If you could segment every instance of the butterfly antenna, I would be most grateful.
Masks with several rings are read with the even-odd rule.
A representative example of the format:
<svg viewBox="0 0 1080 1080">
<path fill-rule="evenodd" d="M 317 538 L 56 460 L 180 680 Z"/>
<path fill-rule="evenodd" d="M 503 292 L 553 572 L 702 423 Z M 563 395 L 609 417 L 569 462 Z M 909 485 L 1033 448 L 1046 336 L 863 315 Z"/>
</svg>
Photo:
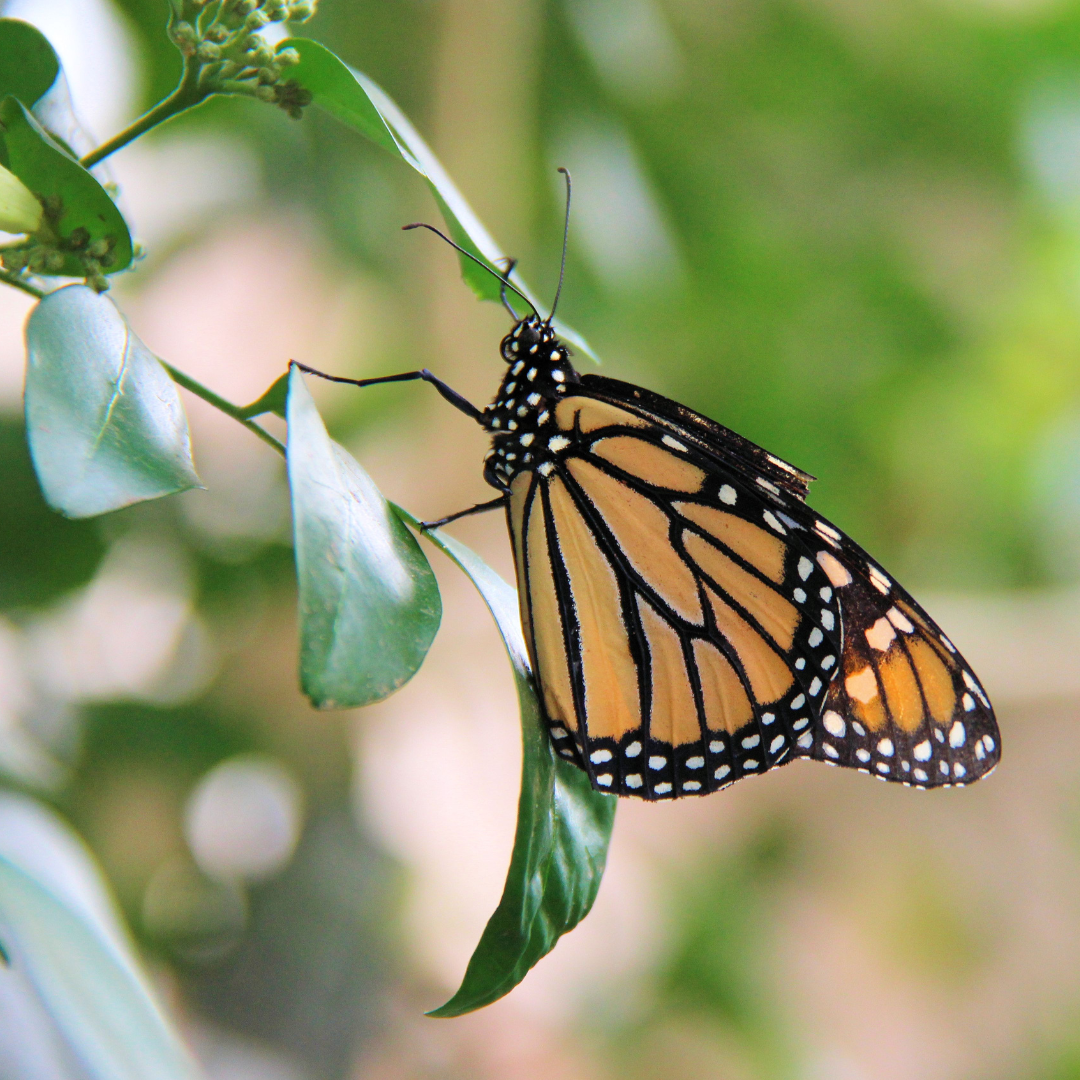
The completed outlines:
<svg viewBox="0 0 1080 1080">
<path fill-rule="evenodd" d="M 511 315 L 515 322 L 520 321 L 519 317 L 506 296 L 506 290 L 508 283 L 509 276 L 513 271 L 517 264 L 517 259 L 506 258 L 507 266 L 501 277 L 500 299 L 503 305 Z"/>
<path fill-rule="evenodd" d="M 423 228 L 435 234 L 460 253 L 471 260 L 501 282 L 501 294 L 505 300 L 505 289 L 508 288 L 524 300 L 533 310 L 538 315 L 536 307 L 523 292 L 507 280 L 506 276 L 500 274 L 474 255 L 456 243 L 438 229 L 426 223 L 418 222 L 402 226 L 403 232 L 419 228 Z M 507 276 L 513 267 L 507 270 Z"/>
<path fill-rule="evenodd" d="M 550 313 L 545 323 L 550 326 L 556 310 L 564 280 L 567 251 L 571 201 L 571 177 L 569 171 L 565 167 L 559 166 L 558 171 L 565 176 L 566 190 L 566 200 L 560 274 L 557 289 Z"/>
</svg>

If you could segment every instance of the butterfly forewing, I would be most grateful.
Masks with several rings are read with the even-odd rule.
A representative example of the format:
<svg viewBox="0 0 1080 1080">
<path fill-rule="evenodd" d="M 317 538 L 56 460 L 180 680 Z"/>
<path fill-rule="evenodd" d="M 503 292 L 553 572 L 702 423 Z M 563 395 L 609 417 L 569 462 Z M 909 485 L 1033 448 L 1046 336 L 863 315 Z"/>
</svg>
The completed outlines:
<svg viewBox="0 0 1080 1080">
<path fill-rule="evenodd" d="M 1000 755 L 998 728 L 986 693 L 959 652 L 920 606 L 875 565 L 861 549 L 826 522 L 818 521 L 815 532 L 823 541 L 818 558 L 826 567 L 839 593 L 844 622 L 843 668 L 830 687 L 812 756 L 831 763 L 859 768 L 881 778 L 926 787 L 967 784 L 982 777 L 996 765 Z"/>
<path fill-rule="evenodd" d="M 508 518 L 515 545 L 523 616 L 556 750 L 586 768 L 597 788 L 649 798 L 705 793 L 810 752 L 828 684 L 836 671 L 840 649 L 840 613 L 826 573 L 804 541 L 741 475 L 720 465 L 715 456 L 700 452 L 693 437 L 607 402 L 573 394 L 559 403 L 557 420 L 566 442 L 555 468 L 515 478 Z"/>
</svg>

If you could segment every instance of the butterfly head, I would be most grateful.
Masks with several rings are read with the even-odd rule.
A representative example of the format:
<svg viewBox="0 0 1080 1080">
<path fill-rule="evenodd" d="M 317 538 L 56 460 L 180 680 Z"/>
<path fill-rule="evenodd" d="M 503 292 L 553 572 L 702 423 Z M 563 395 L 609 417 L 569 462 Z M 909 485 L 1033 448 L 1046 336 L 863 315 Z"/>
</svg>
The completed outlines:
<svg viewBox="0 0 1080 1080">
<path fill-rule="evenodd" d="M 535 355 L 542 344 L 553 341 L 555 336 L 551 328 L 534 313 L 530 313 L 519 321 L 503 340 L 501 346 L 501 353 L 504 360 L 509 363 Z"/>
</svg>

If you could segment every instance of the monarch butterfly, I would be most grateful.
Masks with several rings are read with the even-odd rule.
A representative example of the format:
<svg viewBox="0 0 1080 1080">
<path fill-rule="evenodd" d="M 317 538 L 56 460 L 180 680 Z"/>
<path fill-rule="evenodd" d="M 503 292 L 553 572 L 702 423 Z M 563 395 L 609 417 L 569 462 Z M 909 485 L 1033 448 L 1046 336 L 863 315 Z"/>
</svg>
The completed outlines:
<svg viewBox="0 0 1080 1080">
<path fill-rule="evenodd" d="M 518 316 L 506 296 L 507 287 L 533 306 L 510 282 L 511 262 L 501 277 L 503 302 L 516 322 L 500 348 L 508 367 L 493 403 L 480 410 L 425 370 L 366 380 L 332 379 L 361 385 L 422 378 L 492 434 L 483 475 L 501 494 L 430 527 L 479 511 L 504 507 L 516 565 L 522 623 L 546 722 L 556 754 L 584 769 L 595 789 L 652 800 L 706 794 L 799 758 L 811 758 L 916 787 L 962 786 L 990 773 L 1000 758 L 1000 736 L 988 697 L 962 656 L 921 607 L 854 542 L 804 502 L 813 477 L 683 405 L 631 384 L 576 371 L 552 324 L 564 274 L 549 316 Z M 482 266 L 491 269 L 428 224 L 428 228 Z M 568 227 L 571 178 L 566 174 Z"/>
</svg>

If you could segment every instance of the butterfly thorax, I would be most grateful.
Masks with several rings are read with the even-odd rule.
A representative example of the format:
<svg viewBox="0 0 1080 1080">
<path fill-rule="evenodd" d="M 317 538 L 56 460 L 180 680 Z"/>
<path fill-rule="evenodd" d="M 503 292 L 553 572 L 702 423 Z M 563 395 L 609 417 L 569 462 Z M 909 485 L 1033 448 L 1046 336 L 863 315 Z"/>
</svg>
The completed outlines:
<svg viewBox="0 0 1080 1080">
<path fill-rule="evenodd" d="M 559 446 L 550 443 L 561 438 L 554 416 L 557 405 L 569 386 L 580 380 L 569 359 L 569 352 L 550 327 L 532 314 L 519 322 L 503 340 L 501 351 L 509 366 L 495 399 L 484 411 L 484 425 L 492 434 L 492 447 L 485 458 L 485 480 L 495 487 L 504 491 L 518 472 L 540 470 L 556 456 Z"/>
</svg>

